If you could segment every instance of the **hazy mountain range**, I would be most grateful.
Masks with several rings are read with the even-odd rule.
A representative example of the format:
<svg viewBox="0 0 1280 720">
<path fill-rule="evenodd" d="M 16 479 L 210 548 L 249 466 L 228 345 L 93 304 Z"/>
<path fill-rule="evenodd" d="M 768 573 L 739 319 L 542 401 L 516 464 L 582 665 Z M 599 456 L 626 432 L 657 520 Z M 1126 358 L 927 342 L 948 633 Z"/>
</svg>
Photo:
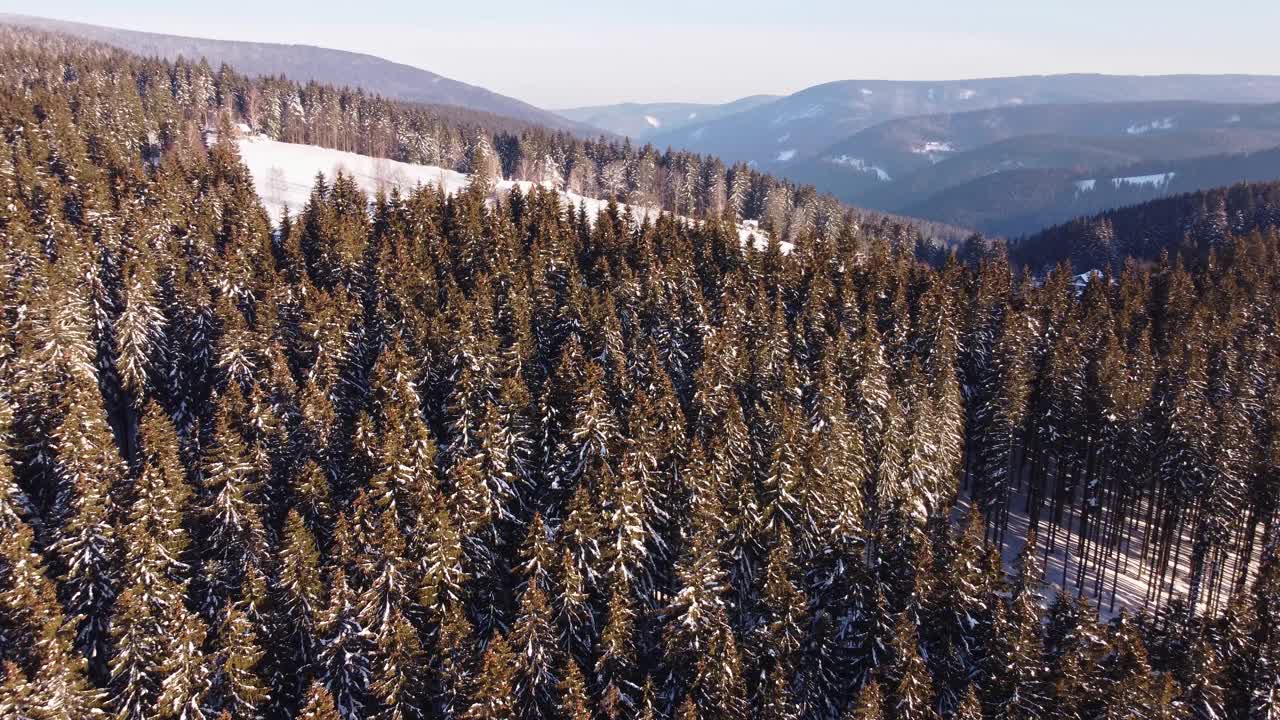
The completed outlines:
<svg viewBox="0 0 1280 720">
<path fill-rule="evenodd" d="M 249 75 L 272 75 L 359 87 L 393 99 L 463 108 L 584 135 L 613 134 L 653 144 L 717 156 L 727 163 L 740 162 L 814 186 L 853 205 L 1006 235 L 1023 234 L 1081 214 L 1203 187 L 1199 182 L 1280 179 L 1280 117 L 1280 77 L 1244 75 L 1113 76 L 1080 74 L 937 81 L 846 80 L 821 84 L 787 96 L 757 95 L 722 104 L 679 103 L 628 103 L 551 111 L 425 70 L 367 55 L 310 46 L 222 41 L 123 30 L 64 21 L 0 14 L 0 21 L 77 35 L 146 55 L 204 57 L 213 65 L 226 63 Z"/>
<path fill-rule="evenodd" d="M 712 121 L 752 109 L 779 100 L 779 95 L 754 95 L 723 104 L 675 103 L 628 103 L 557 110 L 558 114 L 566 118 L 640 140 L 644 140 L 688 126 Z"/>
<path fill-rule="evenodd" d="M 583 135 L 598 134 L 598 130 L 508 96 L 439 75 L 430 71 L 364 54 L 312 46 L 215 40 L 126 30 L 66 21 L 0 13 L 0 22 L 83 37 L 145 56 L 204 58 L 215 68 L 224 63 L 249 76 L 282 75 L 297 81 L 316 81 L 339 86 L 359 87 L 392 99 L 428 104 L 458 106 Z"/>
</svg>

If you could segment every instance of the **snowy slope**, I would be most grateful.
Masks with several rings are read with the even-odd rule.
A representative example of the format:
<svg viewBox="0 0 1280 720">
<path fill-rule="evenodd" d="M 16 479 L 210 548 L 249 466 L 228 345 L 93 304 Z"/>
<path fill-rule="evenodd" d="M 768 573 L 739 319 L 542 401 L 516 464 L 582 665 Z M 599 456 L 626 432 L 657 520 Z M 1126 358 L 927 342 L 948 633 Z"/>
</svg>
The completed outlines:
<svg viewBox="0 0 1280 720">
<path fill-rule="evenodd" d="M 331 179 L 339 171 L 351 176 L 363 191 L 369 194 L 396 188 L 406 193 L 420 186 L 436 185 L 452 195 L 469 184 L 469 175 L 436 166 L 412 164 L 308 145 L 281 142 L 251 133 L 243 125 L 237 143 L 242 161 L 253 177 L 256 191 L 274 222 L 286 208 L 292 214 L 298 213 L 306 203 L 319 172 Z M 564 201 L 574 207 L 585 206 L 588 218 L 593 218 L 608 206 L 609 201 L 561 191 Z M 754 236 L 757 247 L 767 245 L 767 235 L 751 220 L 738 226 L 740 238 L 744 243 Z M 660 209 L 650 206 L 619 204 L 620 210 L 630 209 L 637 221 L 658 218 Z M 527 181 L 500 180 L 496 189 L 506 192 L 517 185 L 527 193 L 534 183 Z M 783 243 L 783 252 L 790 252 L 790 243 Z"/>
</svg>

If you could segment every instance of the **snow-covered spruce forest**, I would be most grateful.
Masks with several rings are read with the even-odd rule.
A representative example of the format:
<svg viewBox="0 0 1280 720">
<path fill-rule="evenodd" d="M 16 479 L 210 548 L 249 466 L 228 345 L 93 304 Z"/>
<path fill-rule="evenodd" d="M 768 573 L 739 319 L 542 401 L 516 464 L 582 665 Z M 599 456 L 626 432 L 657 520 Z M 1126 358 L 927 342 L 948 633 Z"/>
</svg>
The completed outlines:
<svg viewBox="0 0 1280 720">
<path fill-rule="evenodd" d="M 1280 706 L 1280 563 L 1276 556 L 1280 438 L 1279 231 L 1216 235 L 1206 249 L 1078 282 L 1067 267 L 1038 279 L 1012 269 L 1001 244 L 933 266 L 917 259 L 918 229 L 860 216 L 744 167 L 749 189 L 715 191 L 665 197 L 691 156 L 457 122 L 354 93 L 140 58 L 52 36 L 0 34 L 0 576 L 0 719 L 466 720 L 1147 718 L 1273 720 Z M 467 183 L 367 195 L 350 175 L 319 177 L 294 214 L 269 215 L 235 139 L 239 122 L 274 139 L 382 156 L 363 127 L 339 132 L 339 123 L 381 117 L 395 130 L 436 121 L 427 137 L 457 139 L 458 163 L 408 160 L 468 172 Z M 601 148 L 617 148 L 624 179 L 647 167 L 665 180 L 606 186 Z M 644 220 L 605 201 L 593 217 L 555 190 L 670 211 Z M 271 127 L 274 99 L 295 97 L 308 115 L 294 131 Z M 735 222 L 759 218 L 766 244 L 745 243 Z"/>
</svg>

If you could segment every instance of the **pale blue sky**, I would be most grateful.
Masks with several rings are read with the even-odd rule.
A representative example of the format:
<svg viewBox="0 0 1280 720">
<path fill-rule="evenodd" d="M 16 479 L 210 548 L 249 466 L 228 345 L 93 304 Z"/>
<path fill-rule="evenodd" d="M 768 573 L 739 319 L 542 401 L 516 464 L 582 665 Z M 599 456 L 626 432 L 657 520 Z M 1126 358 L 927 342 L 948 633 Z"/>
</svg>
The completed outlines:
<svg viewBox="0 0 1280 720">
<path fill-rule="evenodd" d="M 720 102 L 755 93 L 787 93 L 822 82 L 847 78 L 946 79 L 1059 72 L 1156 73 L 1280 73 L 1276 36 L 1280 21 L 1280 0 L 1165 0 L 876 0 L 872 2 L 829 0 L 648 0 L 644 2 L 566 2 L 562 0 L 370 0 L 335 3 L 295 0 L 2 0 L 1 10 L 142 30 L 228 39 L 311 44 L 370 53 L 416 66 L 550 108 L 635 100 Z"/>
</svg>

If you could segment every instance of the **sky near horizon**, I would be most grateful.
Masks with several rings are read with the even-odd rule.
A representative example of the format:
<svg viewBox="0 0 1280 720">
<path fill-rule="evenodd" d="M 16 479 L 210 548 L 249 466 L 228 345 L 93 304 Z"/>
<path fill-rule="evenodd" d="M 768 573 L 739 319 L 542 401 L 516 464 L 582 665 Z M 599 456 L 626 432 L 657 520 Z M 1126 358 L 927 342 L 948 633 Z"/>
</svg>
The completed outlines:
<svg viewBox="0 0 1280 720">
<path fill-rule="evenodd" d="M 3 0 L 0 10 L 137 30 L 233 40 L 308 44 L 367 53 L 415 66 L 551 109 L 634 101 L 722 102 L 757 93 L 787 94 L 822 82 L 844 79 L 935 80 L 1066 72 L 1096 72 L 1121 74 L 1222 73 L 1280 74 L 1275 32 L 1280 25 L 1280 3 L 1275 0 L 1227 0 L 1214 4 L 1181 0 L 1002 0 L 843 1 L 671 0 L 571 2 L 560 0 L 488 0 L 482 3 L 386 0 L 346 3 L 297 0 L 219 0 L 212 2 L 137 0 Z"/>
</svg>

